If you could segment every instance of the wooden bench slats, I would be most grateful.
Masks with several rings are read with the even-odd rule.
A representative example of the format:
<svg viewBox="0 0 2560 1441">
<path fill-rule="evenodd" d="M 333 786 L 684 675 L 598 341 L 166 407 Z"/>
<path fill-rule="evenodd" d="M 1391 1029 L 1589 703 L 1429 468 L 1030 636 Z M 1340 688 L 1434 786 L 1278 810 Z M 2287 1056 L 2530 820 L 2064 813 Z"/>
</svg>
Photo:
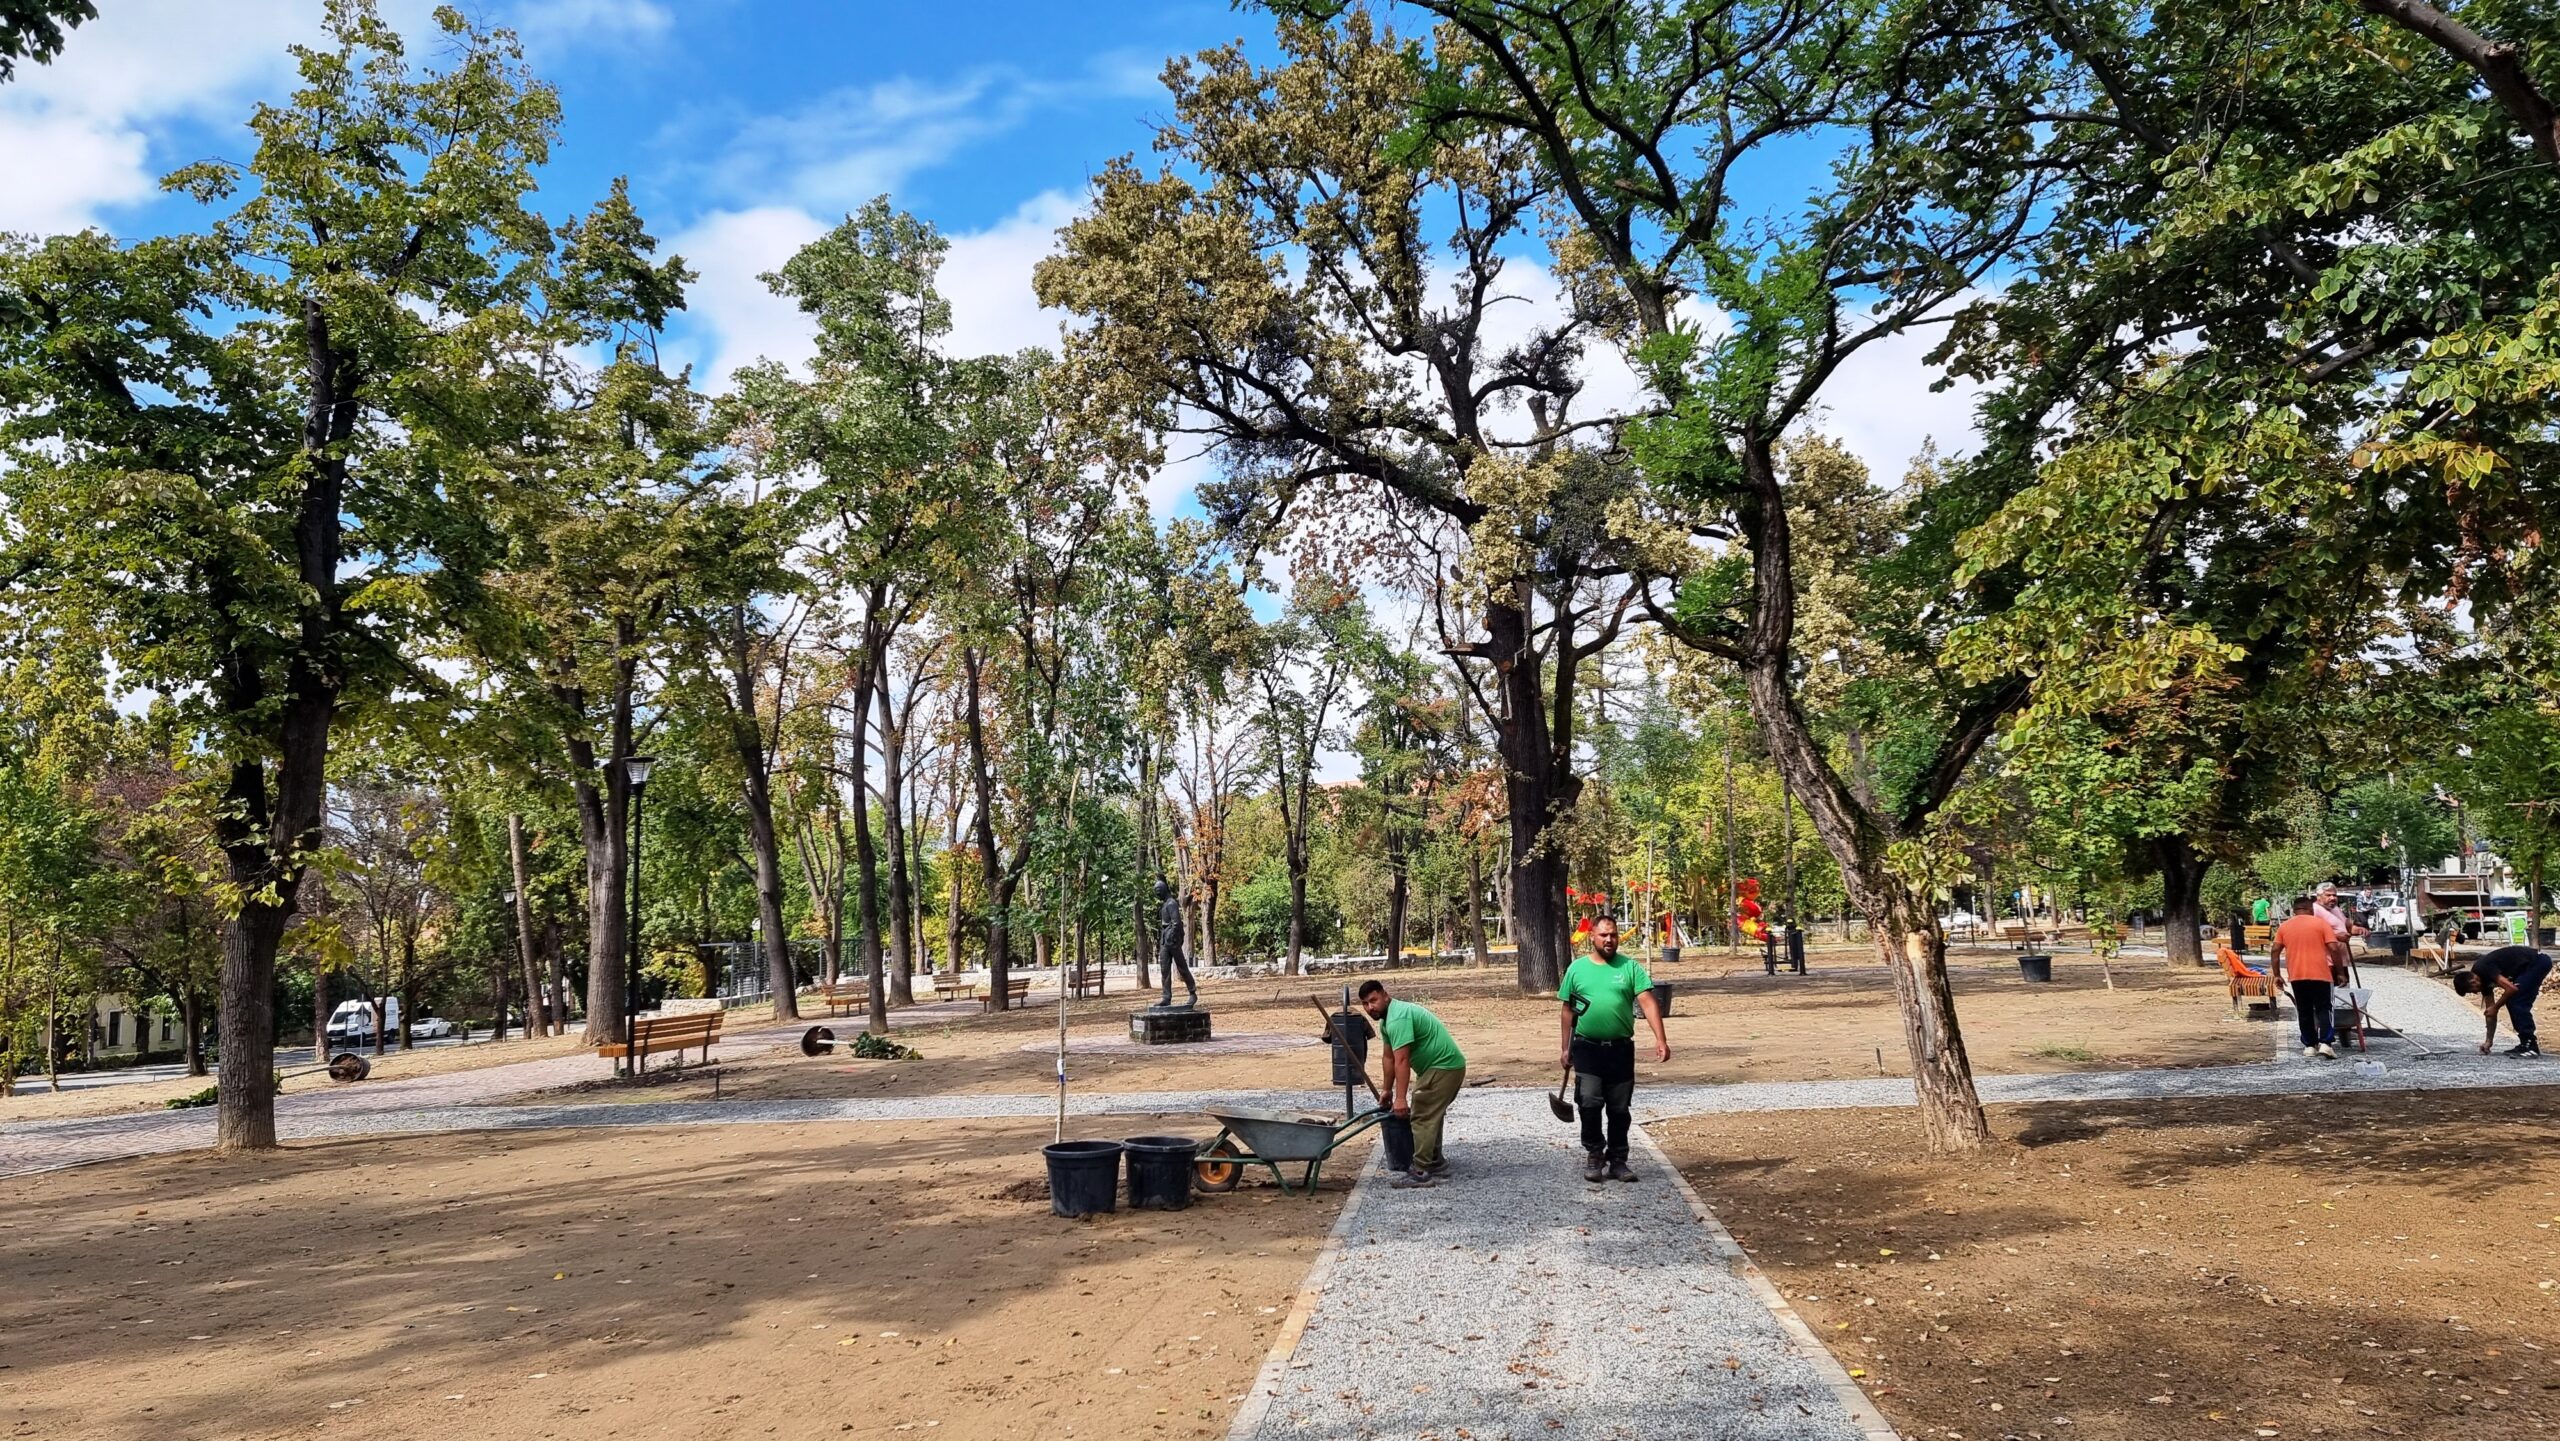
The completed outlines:
<svg viewBox="0 0 2560 1441">
<path fill-rule="evenodd" d="M 619 1039 L 598 1046 L 598 1054 L 608 1058 L 621 1058 L 636 1052 L 645 1071 L 648 1055 L 670 1051 L 677 1052 L 680 1062 L 684 1050 L 701 1049 L 707 1062 L 709 1048 L 718 1040 L 724 1017 L 723 1013 L 714 1011 L 662 1016 L 643 1016 L 634 1021 L 630 1045 Z"/>
</svg>

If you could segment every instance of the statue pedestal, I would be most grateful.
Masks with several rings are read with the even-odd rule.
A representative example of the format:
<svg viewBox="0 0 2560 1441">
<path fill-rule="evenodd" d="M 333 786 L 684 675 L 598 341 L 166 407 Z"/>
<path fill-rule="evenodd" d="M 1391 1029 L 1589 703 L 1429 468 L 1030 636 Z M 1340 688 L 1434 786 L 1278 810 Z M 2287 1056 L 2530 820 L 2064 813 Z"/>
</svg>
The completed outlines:
<svg viewBox="0 0 2560 1441">
<path fill-rule="evenodd" d="M 1194 1006 L 1177 1006 L 1169 1008 L 1158 1006 L 1130 1013 L 1130 1037 L 1133 1042 L 1149 1045 L 1205 1042 L 1212 1039 L 1211 1013 L 1206 1008 Z"/>
</svg>

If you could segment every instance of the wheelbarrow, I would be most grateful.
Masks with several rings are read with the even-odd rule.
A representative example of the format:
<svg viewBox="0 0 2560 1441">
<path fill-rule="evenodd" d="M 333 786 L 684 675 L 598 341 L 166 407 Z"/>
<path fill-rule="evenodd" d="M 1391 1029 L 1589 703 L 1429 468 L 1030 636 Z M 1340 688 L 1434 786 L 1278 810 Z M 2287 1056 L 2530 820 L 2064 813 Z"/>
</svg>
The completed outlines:
<svg viewBox="0 0 2560 1441">
<path fill-rule="evenodd" d="M 1224 1193 L 1235 1189 L 1248 1165 L 1267 1167 L 1285 1194 L 1313 1193 L 1319 1183 L 1321 1167 L 1337 1148 L 1380 1123 L 1388 1114 L 1384 1107 L 1373 1107 L 1342 1120 L 1248 1110 L 1206 1113 L 1222 1127 L 1217 1136 L 1201 1145 L 1194 1169 L 1194 1188 L 1205 1193 Z M 1295 1187 L 1282 1168 L 1302 1166 L 1304 1175 Z"/>
</svg>

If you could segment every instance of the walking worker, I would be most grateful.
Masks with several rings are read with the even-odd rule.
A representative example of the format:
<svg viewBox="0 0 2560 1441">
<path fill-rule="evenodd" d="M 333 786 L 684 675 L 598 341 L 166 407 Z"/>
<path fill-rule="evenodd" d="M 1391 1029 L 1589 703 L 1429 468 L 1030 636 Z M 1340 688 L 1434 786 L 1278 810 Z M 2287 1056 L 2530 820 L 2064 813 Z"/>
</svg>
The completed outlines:
<svg viewBox="0 0 2560 1441">
<path fill-rule="evenodd" d="M 2336 951 L 2341 943 L 2328 922 L 2317 915 L 2311 897 L 2296 897 L 2292 916 L 2277 927 L 2271 939 L 2270 954 L 2279 977 L 2289 982 L 2296 1008 L 2303 1053 L 2335 1060 L 2334 984 L 2337 976 Z"/>
<path fill-rule="evenodd" d="M 1628 1163 L 1632 1097 L 1635 1078 L 1634 1022 L 1639 1011 L 1652 1028 L 1655 1062 L 1668 1062 L 1672 1053 L 1649 975 L 1640 963 L 1618 954 L 1616 922 L 1603 916 L 1590 929 L 1590 954 L 1572 961 L 1560 983 L 1560 1064 L 1574 1073 L 1587 1181 L 1600 1182 L 1605 1177 L 1631 1182 L 1639 1179 Z"/>
<path fill-rule="evenodd" d="M 2533 1007 L 2543 984 L 2550 976 L 2554 963 L 2549 955 L 2527 945 L 2509 945 L 2496 948 L 2475 960 L 2467 970 L 2456 972 L 2453 979 L 2457 994 L 2479 997 L 2486 1021 L 2486 1033 L 2479 1049 L 2482 1054 L 2490 1053 L 2497 1033 L 2498 1015 L 2503 1008 L 2509 1016 L 2518 1041 L 2505 1053 L 2522 1058 L 2540 1057 Z"/>
<path fill-rule="evenodd" d="M 1443 1023 L 1428 1008 L 1392 998 L 1385 984 L 1373 978 L 1363 983 L 1358 993 L 1363 1012 L 1378 1024 L 1385 1043 L 1384 1069 L 1386 1082 L 1382 1096 L 1390 1114 L 1381 1127 L 1395 1189 L 1429 1185 L 1448 1168 L 1443 1149 L 1445 1115 L 1464 1083 L 1466 1059 Z"/>
</svg>

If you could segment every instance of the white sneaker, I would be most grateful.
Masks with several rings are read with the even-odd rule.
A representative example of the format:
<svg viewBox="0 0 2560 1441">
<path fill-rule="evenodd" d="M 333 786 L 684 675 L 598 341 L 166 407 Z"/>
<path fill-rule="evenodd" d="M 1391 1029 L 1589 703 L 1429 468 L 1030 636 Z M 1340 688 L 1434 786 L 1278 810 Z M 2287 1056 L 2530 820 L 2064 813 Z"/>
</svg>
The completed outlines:
<svg viewBox="0 0 2560 1441">
<path fill-rule="evenodd" d="M 2331 1059 L 2336 1059 L 2336 1054 L 2330 1045 L 2324 1043 L 2317 1048 L 2318 1055 L 2322 1058 Z"/>
<path fill-rule="evenodd" d="M 2305 1045 L 2302 1049 L 2302 1054 L 2307 1057 L 2313 1056 L 2317 1054 L 2318 1048 L 2313 1045 Z"/>
</svg>

